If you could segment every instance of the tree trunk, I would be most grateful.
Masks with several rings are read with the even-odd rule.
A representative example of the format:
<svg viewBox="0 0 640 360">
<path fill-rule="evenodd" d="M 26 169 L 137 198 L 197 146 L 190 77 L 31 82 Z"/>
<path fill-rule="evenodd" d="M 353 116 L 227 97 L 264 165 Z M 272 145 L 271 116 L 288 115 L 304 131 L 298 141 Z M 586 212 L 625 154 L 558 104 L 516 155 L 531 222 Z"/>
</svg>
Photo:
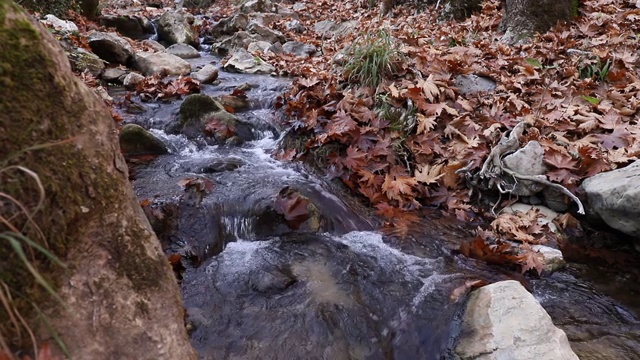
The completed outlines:
<svg viewBox="0 0 640 360">
<path fill-rule="evenodd" d="M 534 35 L 536 32 L 543 33 L 547 31 L 559 21 L 570 21 L 577 13 L 578 0 L 506 0 L 504 17 L 500 26 L 500 30 L 504 32 L 503 41 L 513 44 Z"/>
<path fill-rule="evenodd" d="M 0 0 L 0 153 L 0 235 L 17 228 L 66 264 L 66 268 L 54 264 L 44 252 L 28 246 L 26 240 L 22 245 L 28 258 L 60 297 L 59 302 L 36 282 L 15 249 L 0 238 L 0 284 L 6 284 L 14 300 L 9 307 L 0 305 L 0 343 L 15 348 L 30 342 L 23 328 L 21 332 L 8 320 L 10 311 L 18 310 L 27 320 L 27 325 L 35 333 L 36 343 L 49 342 L 60 356 L 63 343 L 73 359 L 195 359 L 196 355 L 191 347 L 184 327 L 183 310 L 176 281 L 157 240 L 139 206 L 128 180 L 128 171 L 119 148 L 116 128 L 109 111 L 99 99 L 72 74 L 67 58 L 55 39 L 10 0 Z M 25 167 L 37 175 L 43 186 L 19 169 L 15 165 Z M 37 209 L 31 212 L 32 222 L 24 215 L 25 209 Z M 39 206 L 41 187 L 45 192 L 44 200 Z M 25 206 L 22 211 L 8 196 Z M 53 334 L 59 335 L 61 342 L 52 340 Z"/>
</svg>

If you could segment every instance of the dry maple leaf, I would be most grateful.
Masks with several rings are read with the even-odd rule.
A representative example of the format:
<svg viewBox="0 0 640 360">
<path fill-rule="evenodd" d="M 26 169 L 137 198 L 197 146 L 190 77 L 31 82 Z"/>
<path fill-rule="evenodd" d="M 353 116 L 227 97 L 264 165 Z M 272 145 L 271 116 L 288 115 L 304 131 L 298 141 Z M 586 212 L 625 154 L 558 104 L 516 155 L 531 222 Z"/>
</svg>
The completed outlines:
<svg viewBox="0 0 640 360">
<path fill-rule="evenodd" d="M 420 182 L 427 184 L 435 183 L 438 179 L 442 178 L 445 174 L 443 172 L 444 164 L 440 163 L 432 166 L 425 164 L 417 165 L 414 174 L 415 179 Z"/>
</svg>

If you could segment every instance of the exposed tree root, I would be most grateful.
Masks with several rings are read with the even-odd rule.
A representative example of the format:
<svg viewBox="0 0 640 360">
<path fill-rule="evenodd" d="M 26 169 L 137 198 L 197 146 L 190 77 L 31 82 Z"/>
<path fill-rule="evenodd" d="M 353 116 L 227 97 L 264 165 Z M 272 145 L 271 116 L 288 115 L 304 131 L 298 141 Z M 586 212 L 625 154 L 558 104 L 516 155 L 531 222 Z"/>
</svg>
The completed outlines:
<svg viewBox="0 0 640 360">
<path fill-rule="evenodd" d="M 514 192 L 515 186 L 505 187 L 506 181 L 502 178 L 504 174 L 512 177 L 516 182 L 520 180 L 533 182 L 559 190 L 575 202 L 578 207 L 578 213 L 584 215 L 585 213 L 583 205 L 579 199 L 565 187 L 559 184 L 549 181 L 545 175 L 524 175 L 509 169 L 504 166 L 503 157 L 516 151 L 520 148 L 520 143 L 519 139 L 522 135 L 527 123 L 523 120 L 516 125 L 511 131 L 505 133 L 497 144 L 491 151 L 484 163 L 480 171 L 476 174 L 471 173 L 471 164 L 458 170 L 457 173 L 464 174 L 469 181 L 471 187 L 486 190 L 496 189 L 502 194 Z"/>
</svg>

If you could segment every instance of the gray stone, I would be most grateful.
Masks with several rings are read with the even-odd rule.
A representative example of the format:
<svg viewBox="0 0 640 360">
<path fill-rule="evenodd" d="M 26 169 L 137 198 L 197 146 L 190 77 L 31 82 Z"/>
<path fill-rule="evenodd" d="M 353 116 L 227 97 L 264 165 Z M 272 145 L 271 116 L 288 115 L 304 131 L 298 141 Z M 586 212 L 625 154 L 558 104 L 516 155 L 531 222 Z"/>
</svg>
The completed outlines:
<svg viewBox="0 0 640 360">
<path fill-rule="evenodd" d="M 530 293 L 517 281 L 510 280 L 496 283 L 486 286 L 472 292 L 467 303 L 461 326 L 461 333 L 455 348 L 455 353 L 463 360 L 538 360 L 542 359 L 565 360 L 579 359 L 572 350 L 564 332 L 553 325 L 550 317 Z"/>
<path fill-rule="evenodd" d="M 314 26 L 314 29 L 321 37 L 326 39 L 331 38 L 339 38 L 347 35 L 353 32 L 359 23 L 357 20 L 346 21 L 339 24 L 333 21 L 329 20 L 318 21 Z"/>
<path fill-rule="evenodd" d="M 317 51 L 316 47 L 312 45 L 296 41 L 289 41 L 284 44 L 283 47 L 284 52 L 289 53 L 302 57 L 306 57 L 313 56 Z"/>
<path fill-rule="evenodd" d="M 259 13 L 276 12 L 277 10 L 274 4 L 269 0 L 250 0 L 242 4 L 240 8 L 240 12 L 245 13 Z"/>
<path fill-rule="evenodd" d="M 140 126 L 135 124 L 128 124 L 123 126 L 120 132 L 120 145 L 123 152 L 127 155 L 160 155 L 168 153 L 168 150 L 165 144 L 155 136 Z"/>
<path fill-rule="evenodd" d="M 235 72 L 253 74 L 270 74 L 275 71 L 274 67 L 263 60 L 254 56 L 244 49 L 239 49 L 234 52 L 232 56 L 223 67 L 224 70 L 230 72 Z"/>
<path fill-rule="evenodd" d="M 211 64 L 207 64 L 201 69 L 191 75 L 193 78 L 203 84 L 208 84 L 214 82 L 218 77 L 218 71 L 217 67 Z"/>
<path fill-rule="evenodd" d="M 199 52 L 193 47 L 189 45 L 180 43 L 178 44 L 174 44 L 168 47 L 165 52 L 179 57 L 185 59 L 197 58 L 201 56 Z"/>
<path fill-rule="evenodd" d="M 544 264 L 544 271 L 547 273 L 551 273 L 561 269 L 565 267 L 566 263 L 564 259 L 561 251 L 548 246 L 542 245 L 533 245 L 532 250 L 541 254 L 543 258 Z"/>
<path fill-rule="evenodd" d="M 124 70 L 119 68 L 107 68 L 102 74 L 101 78 L 106 81 L 109 82 L 119 82 L 121 78 L 125 77 L 127 75 L 127 71 Z"/>
<path fill-rule="evenodd" d="M 543 162 L 544 150 L 540 144 L 536 141 L 530 141 L 527 145 L 514 153 L 505 157 L 503 161 L 506 168 L 522 175 L 543 175 L 548 171 Z M 530 181 L 522 180 L 518 180 L 512 193 L 515 195 L 526 196 L 531 196 L 536 194 L 544 189 L 546 185 Z M 505 181 L 513 181 L 509 175 L 505 175 L 509 178 Z"/>
<path fill-rule="evenodd" d="M 225 55 L 233 52 L 239 49 L 243 49 L 253 42 L 265 40 L 258 34 L 250 34 L 245 31 L 240 31 L 232 35 L 225 37 L 219 42 L 213 45 L 213 47 L 218 54 Z"/>
<path fill-rule="evenodd" d="M 145 77 L 137 73 L 132 72 L 128 74 L 127 74 L 123 80 L 123 85 L 128 89 L 133 89 L 139 84 L 146 79 L 145 78 Z"/>
<path fill-rule="evenodd" d="M 70 21 L 62 20 L 51 14 L 46 15 L 44 20 L 41 20 L 42 23 L 49 25 L 55 30 L 63 34 L 67 34 L 72 33 L 80 31 L 79 30 L 76 24 Z"/>
<path fill-rule="evenodd" d="M 207 32 L 207 35 L 218 38 L 224 35 L 232 35 L 239 31 L 245 30 L 248 25 L 250 20 L 248 15 L 239 13 L 230 18 L 224 18 L 209 28 Z"/>
<path fill-rule="evenodd" d="M 69 60 L 73 70 L 79 72 L 84 72 L 86 71 L 95 77 L 99 77 L 102 72 L 105 68 L 105 62 L 96 55 L 81 48 L 74 49 L 67 52 L 67 56 Z"/>
<path fill-rule="evenodd" d="M 121 34 L 133 39 L 139 39 L 154 33 L 154 28 L 150 21 L 146 18 L 139 15 L 102 15 L 99 19 L 99 23 L 106 27 L 113 27 Z"/>
<path fill-rule="evenodd" d="M 272 46 L 269 42 L 265 41 L 257 41 L 250 43 L 247 48 L 247 51 L 252 52 L 258 51 L 263 53 L 267 52 L 270 47 Z"/>
<path fill-rule="evenodd" d="M 193 94 L 188 96 L 187 96 L 181 105 L 179 111 L 179 122 L 182 127 L 189 125 L 190 123 L 197 122 L 208 113 L 216 112 L 224 109 L 222 105 L 216 102 L 214 99 L 207 95 L 203 94 Z"/>
<path fill-rule="evenodd" d="M 112 104 L 114 99 L 110 96 L 107 90 L 102 86 L 98 86 L 92 90 L 97 95 L 102 99 L 105 104 L 110 105 Z"/>
<path fill-rule="evenodd" d="M 183 59 L 180 58 L 174 55 L 162 52 L 156 53 L 138 52 L 135 56 L 136 67 L 146 76 L 150 76 L 162 73 L 166 73 L 168 75 L 187 75 L 191 73 L 191 65 Z"/>
<path fill-rule="evenodd" d="M 623 168 L 598 174 L 585 180 L 581 187 L 586 197 L 586 214 L 593 219 L 602 220 L 609 226 L 633 237 L 640 238 L 640 160 L 637 160 L 629 166 Z"/>
<path fill-rule="evenodd" d="M 189 24 L 185 15 L 182 11 L 167 11 L 162 15 L 158 21 L 157 26 L 158 37 L 162 40 L 170 44 L 181 43 L 189 44 L 197 46 L 197 38 L 193 30 Z"/>
<path fill-rule="evenodd" d="M 146 39 L 148 40 L 144 40 L 140 43 L 143 45 L 155 51 L 153 52 L 160 52 L 165 50 L 166 49 L 165 46 L 154 40 Z"/>
<path fill-rule="evenodd" d="M 111 63 L 124 64 L 126 65 L 133 54 L 133 49 L 129 42 L 115 33 L 109 33 L 93 31 L 89 34 L 88 41 L 89 45 L 94 53 L 102 59 Z"/>
<path fill-rule="evenodd" d="M 496 83 L 492 80 L 488 78 L 479 76 L 474 74 L 467 74 L 457 76 L 454 80 L 454 86 L 458 88 L 461 94 L 466 95 L 471 95 L 483 92 L 492 92 L 496 87 Z"/>
<path fill-rule="evenodd" d="M 288 30 L 300 33 L 304 32 L 306 29 L 301 23 L 299 20 L 290 20 L 285 23 L 285 28 Z"/>
<path fill-rule="evenodd" d="M 263 40 L 273 44 L 274 43 L 279 42 L 284 43 L 286 40 L 285 36 L 280 32 L 269 28 L 256 22 L 251 22 L 247 27 L 246 31 L 252 34 L 258 34 Z"/>
</svg>

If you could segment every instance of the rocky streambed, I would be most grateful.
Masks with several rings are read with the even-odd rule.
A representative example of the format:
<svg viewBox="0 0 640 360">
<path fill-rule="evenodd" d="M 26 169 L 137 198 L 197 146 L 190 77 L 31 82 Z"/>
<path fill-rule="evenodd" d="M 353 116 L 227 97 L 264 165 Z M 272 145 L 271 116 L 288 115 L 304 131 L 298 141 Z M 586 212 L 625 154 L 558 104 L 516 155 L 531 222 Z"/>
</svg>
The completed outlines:
<svg viewBox="0 0 640 360">
<path fill-rule="evenodd" d="M 235 52 L 224 70 L 220 65 L 220 58 L 198 48 L 197 37 L 188 31 L 195 20 L 182 11 L 157 10 L 160 40 L 177 44 L 167 49 L 152 40 L 141 41 L 146 51 L 135 50 L 117 34 L 95 33 L 90 38 L 94 54 L 68 48 L 71 61 L 106 80 L 131 88 L 153 74 L 191 75 L 203 83 L 201 93 L 166 102 L 126 96 L 116 87 L 98 93 L 107 101 L 120 101 L 123 118 L 122 145 L 129 157 L 134 189 L 180 280 L 192 343 L 203 359 L 485 359 L 575 359 L 636 359 L 640 351 L 640 323 L 637 302 L 605 287 L 610 279 L 586 276 L 590 268 L 570 263 L 563 269 L 534 280 L 458 255 L 458 244 L 472 236 L 468 225 L 427 211 L 403 239 L 385 236 L 378 232 L 378 220 L 338 186 L 306 169 L 303 165 L 279 161 L 273 156 L 285 131 L 275 106 L 290 80 L 259 74 L 272 72 L 270 66 L 246 52 L 248 47 L 287 51 L 310 57 L 316 49 L 290 43 L 265 25 L 269 18 L 293 15 L 260 7 L 263 2 L 250 2 L 235 17 L 215 23 L 204 40 L 217 52 Z M 154 32 L 154 25 L 137 18 L 127 24 L 145 37 Z M 135 64 L 140 73 L 105 66 L 94 58 L 124 65 Z M 348 24 L 321 24 L 329 32 L 350 31 Z M 473 291 L 482 283 L 495 283 Z M 114 24 L 121 32 L 127 26 Z"/>
</svg>

